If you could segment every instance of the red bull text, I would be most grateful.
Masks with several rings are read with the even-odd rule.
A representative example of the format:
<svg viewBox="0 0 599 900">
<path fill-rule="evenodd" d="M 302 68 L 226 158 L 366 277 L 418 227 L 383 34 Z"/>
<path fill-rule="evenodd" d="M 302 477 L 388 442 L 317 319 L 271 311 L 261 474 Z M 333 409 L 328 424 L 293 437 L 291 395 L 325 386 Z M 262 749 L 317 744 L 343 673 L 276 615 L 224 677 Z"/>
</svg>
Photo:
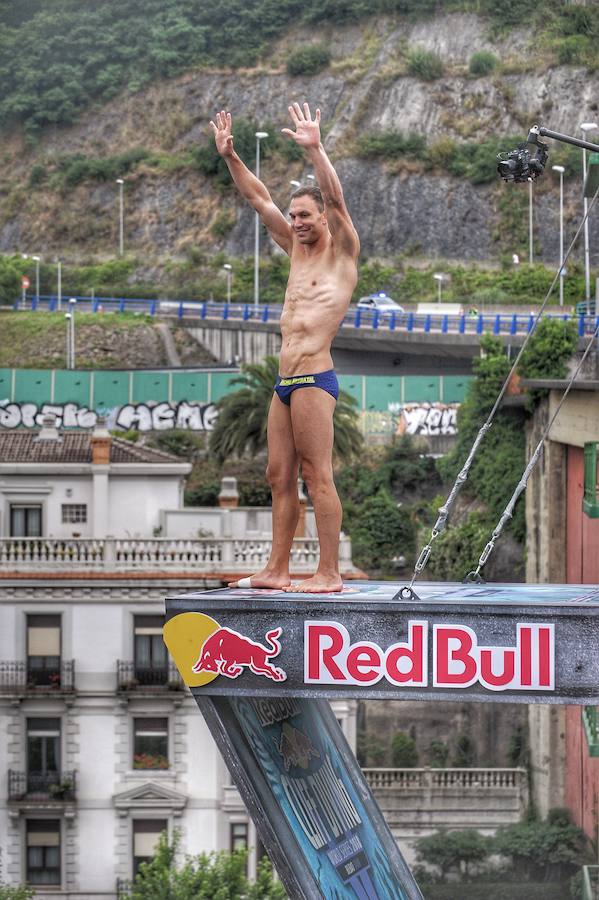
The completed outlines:
<svg viewBox="0 0 599 900">
<path fill-rule="evenodd" d="M 475 631 L 465 625 L 434 624 L 432 630 L 432 687 L 464 689 L 477 683 L 491 691 L 524 690 L 554 691 L 555 687 L 555 653 L 554 624 L 521 624 L 516 625 L 516 646 L 480 646 Z M 385 679 L 392 684 L 407 687 L 425 687 L 429 685 L 429 622 L 416 620 L 408 623 L 407 641 L 393 644 L 385 650 L 373 641 L 352 642 L 348 631 L 342 624 L 332 621 L 310 621 L 304 623 L 304 682 L 311 684 L 345 684 L 369 686 Z"/>
</svg>

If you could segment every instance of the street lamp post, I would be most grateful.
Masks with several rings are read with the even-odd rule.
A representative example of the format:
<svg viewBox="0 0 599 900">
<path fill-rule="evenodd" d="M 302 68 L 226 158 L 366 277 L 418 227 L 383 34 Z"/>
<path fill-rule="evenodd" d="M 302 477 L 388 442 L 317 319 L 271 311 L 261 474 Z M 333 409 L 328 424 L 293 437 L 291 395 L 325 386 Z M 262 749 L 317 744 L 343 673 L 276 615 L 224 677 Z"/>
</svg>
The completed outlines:
<svg viewBox="0 0 599 900">
<path fill-rule="evenodd" d="M 589 239 L 588 218 L 586 218 L 588 211 L 588 199 L 583 195 L 583 211 L 585 216 L 584 231 L 584 250 L 585 272 L 585 298 L 587 305 L 587 312 L 590 312 L 590 260 Z M 587 132 L 596 130 L 599 126 L 596 122 L 583 122 L 580 126 L 583 133 L 583 139 L 587 139 Z M 583 188 L 586 181 L 587 169 L 587 151 L 583 147 Z"/>
<path fill-rule="evenodd" d="M 66 367 L 69 371 L 72 367 L 71 362 L 71 313 L 65 313 L 66 329 Z"/>
<path fill-rule="evenodd" d="M 445 277 L 443 273 L 434 273 L 433 276 L 434 280 L 437 281 L 438 289 L 438 295 L 437 299 L 440 304 L 442 297 L 442 284 Z"/>
<path fill-rule="evenodd" d="M 563 180 L 565 169 L 563 166 L 555 165 L 551 168 L 560 175 L 560 203 L 559 212 L 560 234 L 560 249 L 559 253 L 560 267 L 560 307 L 564 306 L 564 265 L 563 261 L 564 253 L 564 240 L 563 217 Z"/>
<path fill-rule="evenodd" d="M 123 194 L 124 186 L 124 180 L 120 178 L 115 181 L 119 186 L 119 255 L 123 257 L 124 251 L 124 198 Z"/>
<path fill-rule="evenodd" d="M 36 293 L 35 295 L 36 299 L 36 303 L 39 303 L 40 283 L 40 256 L 32 256 L 31 258 L 35 261 L 36 265 Z"/>
<path fill-rule="evenodd" d="M 70 318 L 70 368 L 75 369 L 75 314 L 76 298 L 69 298 Z"/>
<path fill-rule="evenodd" d="M 227 303 L 230 303 L 231 299 L 231 290 L 232 272 L 232 268 L 231 264 L 224 264 L 223 267 L 225 269 L 227 282 Z"/>
<path fill-rule="evenodd" d="M 533 265 L 533 184 L 532 179 L 528 181 L 529 195 L 529 264 Z"/>
<path fill-rule="evenodd" d="M 59 312 L 61 310 L 62 294 L 62 262 L 60 258 L 57 261 L 57 308 Z"/>
<path fill-rule="evenodd" d="M 259 300 L 259 258 L 260 236 L 260 218 L 257 212 L 255 214 L 255 231 L 254 254 L 254 304 L 258 306 Z M 260 141 L 268 137 L 268 133 L 263 131 L 255 131 L 256 143 L 256 177 L 260 179 Z"/>
</svg>

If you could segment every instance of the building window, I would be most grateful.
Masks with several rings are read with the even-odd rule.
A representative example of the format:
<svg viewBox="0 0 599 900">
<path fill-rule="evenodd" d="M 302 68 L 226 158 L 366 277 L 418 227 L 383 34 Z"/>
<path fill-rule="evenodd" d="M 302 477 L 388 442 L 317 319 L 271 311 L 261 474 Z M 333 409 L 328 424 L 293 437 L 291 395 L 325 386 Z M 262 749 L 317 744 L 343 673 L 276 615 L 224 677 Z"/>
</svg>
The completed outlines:
<svg viewBox="0 0 599 900">
<path fill-rule="evenodd" d="M 38 504 L 10 504 L 10 537 L 40 537 L 42 534 L 42 506 Z"/>
<path fill-rule="evenodd" d="M 35 793 L 48 794 L 52 785 L 57 785 L 60 781 L 60 744 L 61 724 L 58 718 L 36 718 L 27 718 L 27 788 L 29 793 Z"/>
<path fill-rule="evenodd" d="M 168 667 L 167 652 L 162 636 L 163 616 L 134 616 L 134 659 L 135 677 L 140 685 L 165 684 L 168 679 Z"/>
<path fill-rule="evenodd" d="M 61 884 L 60 849 L 60 821 L 52 819 L 28 819 L 26 825 L 27 842 L 26 879 L 28 884 L 39 886 L 55 886 Z"/>
<path fill-rule="evenodd" d="M 35 686 L 60 687 L 61 637 L 61 617 L 57 615 L 27 615 L 27 676 L 28 682 Z"/>
<path fill-rule="evenodd" d="M 139 873 L 140 865 L 151 861 L 155 854 L 158 841 L 162 833 L 167 831 L 168 825 L 166 820 L 142 820 L 133 820 L 133 873 L 135 877 Z"/>
<path fill-rule="evenodd" d="M 134 718 L 134 740 L 133 769 L 169 769 L 168 748 L 168 718 L 150 718 Z"/>
<path fill-rule="evenodd" d="M 248 826 L 247 822 L 237 822 L 235 823 L 231 823 L 230 830 L 230 848 L 231 852 L 248 849 Z"/>
<path fill-rule="evenodd" d="M 64 524 L 87 523 L 87 504 L 62 504 L 62 523 Z"/>
</svg>

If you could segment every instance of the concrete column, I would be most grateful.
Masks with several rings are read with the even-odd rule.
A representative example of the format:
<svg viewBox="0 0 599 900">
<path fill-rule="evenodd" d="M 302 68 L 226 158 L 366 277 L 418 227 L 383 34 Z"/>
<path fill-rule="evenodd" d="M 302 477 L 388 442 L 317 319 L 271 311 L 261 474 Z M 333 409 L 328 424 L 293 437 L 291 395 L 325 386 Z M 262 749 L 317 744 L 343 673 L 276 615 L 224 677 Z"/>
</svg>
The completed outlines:
<svg viewBox="0 0 599 900">
<path fill-rule="evenodd" d="M 93 466 L 93 513 L 92 522 L 93 526 L 92 537 L 100 539 L 107 537 L 109 519 L 109 504 L 108 500 L 109 478 L 109 465 Z"/>
<path fill-rule="evenodd" d="M 237 478 L 230 476 L 221 478 L 221 489 L 218 498 L 220 508 L 236 508 L 239 503 L 239 494 L 237 488 Z"/>
</svg>

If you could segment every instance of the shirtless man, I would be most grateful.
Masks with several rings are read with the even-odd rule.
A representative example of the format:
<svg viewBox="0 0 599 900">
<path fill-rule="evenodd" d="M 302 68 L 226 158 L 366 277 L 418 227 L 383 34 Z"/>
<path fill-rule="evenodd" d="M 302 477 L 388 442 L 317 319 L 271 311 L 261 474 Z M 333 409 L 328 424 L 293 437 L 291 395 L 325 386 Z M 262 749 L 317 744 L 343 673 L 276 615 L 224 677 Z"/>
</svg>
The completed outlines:
<svg viewBox="0 0 599 900">
<path fill-rule="evenodd" d="M 348 308 L 357 280 L 358 237 L 345 204 L 340 181 L 321 143 L 319 108 L 313 119 L 308 104 L 293 103 L 288 109 L 295 131 L 287 127 L 281 131 L 303 148 L 315 174 L 318 187 L 300 188 L 292 195 L 288 221 L 274 203 L 265 185 L 246 167 L 234 150 L 231 113 L 218 112 L 215 123 L 211 122 L 217 149 L 226 163 L 239 192 L 258 213 L 273 239 L 291 257 L 290 271 L 280 323 L 282 338 L 279 372 L 268 416 L 268 458 L 267 477 L 272 493 L 273 538 L 270 558 L 263 570 L 230 586 L 283 589 L 294 592 L 324 593 L 343 590 L 337 561 L 342 510 L 333 479 L 332 458 L 333 436 L 333 414 L 339 389 L 331 355 L 331 343 Z M 299 466 L 314 507 L 321 554 L 316 574 L 296 585 L 290 583 L 289 556 L 300 510 L 297 489 Z"/>
</svg>

